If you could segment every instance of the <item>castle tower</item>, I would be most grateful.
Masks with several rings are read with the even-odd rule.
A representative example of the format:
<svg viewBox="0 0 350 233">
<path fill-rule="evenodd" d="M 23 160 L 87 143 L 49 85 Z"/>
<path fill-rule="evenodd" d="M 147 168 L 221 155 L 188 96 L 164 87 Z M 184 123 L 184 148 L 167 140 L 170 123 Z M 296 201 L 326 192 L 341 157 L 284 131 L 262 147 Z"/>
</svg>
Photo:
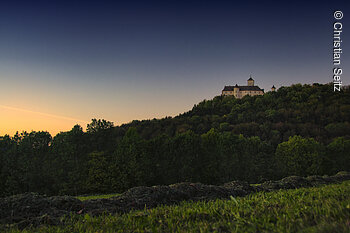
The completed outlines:
<svg viewBox="0 0 350 233">
<path fill-rule="evenodd" d="M 275 92 L 276 90 L 275 86 L 273 85 L 271 89 L 272 92 Z"/>
<path fill-rule="evenodd" d="M 247 81 L 247 85 L 250 86 L 254 86 L 254 81 L 251 76 Z"/>
<path fill-rule="evenodd" d="M 239 86 L 236 84 L 234 87 L 234 96 L 237 98 L 239 98 Z"/>
</svg>

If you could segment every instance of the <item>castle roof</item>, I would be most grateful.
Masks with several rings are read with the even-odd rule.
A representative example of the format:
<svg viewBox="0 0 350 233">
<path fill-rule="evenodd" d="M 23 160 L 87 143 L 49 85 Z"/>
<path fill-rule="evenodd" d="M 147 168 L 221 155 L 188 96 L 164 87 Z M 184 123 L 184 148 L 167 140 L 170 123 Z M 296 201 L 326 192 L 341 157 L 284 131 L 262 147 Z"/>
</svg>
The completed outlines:
<svg viewBox="0 0 350 233">
<path fill-rule="evenodd" d="M 249 81 L 253 80 L 251 77 L 247 80 Z"/>
<path fill-rule="evenodd" d="M 236 83 L 236 86 L 226 86 L 224 87 L 223 91 L 233 91 L 235 87 L 237 88 L 238 87 L 240 91 L 265 91 L 257 86 L 238 86 Z"/>
</svg>

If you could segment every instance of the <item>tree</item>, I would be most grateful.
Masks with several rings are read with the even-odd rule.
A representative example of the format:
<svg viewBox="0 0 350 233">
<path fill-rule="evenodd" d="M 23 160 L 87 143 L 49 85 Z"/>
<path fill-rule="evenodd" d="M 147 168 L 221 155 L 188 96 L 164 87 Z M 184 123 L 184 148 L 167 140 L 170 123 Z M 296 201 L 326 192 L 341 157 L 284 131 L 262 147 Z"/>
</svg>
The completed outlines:
<svg viewBox="0 0 350 233">
<path fill-rule="evenodd" d="M 169 182 L 172 183 L 187 181 L 198 181 L 199 177 L 198 173 L 198 169 L 200 156 L 200 137 L 189 130 L 183 133 L 178 134 L 174 137 L 170 139 L 166 146 L 168 165 L 167 164 L 169 175 Z"/>
<path fill-rule="evenodd" d="M 89 192 L 97 193 L 101 193 L 101 192 L 105 193 L 109 191 L 111 186 L 109 173 L 108 170 L 109 166 L 108 161 L 105 154 L 102 152 L 93 152 L 89 154 L 88 169 L 88 176 L 87 183 Z"/>
<path fill-rule="evenodd" d="M 15 147 L 7 161 L 11 164 L 12 168 L 9 172 L 8 177 L 8 188 L 15 192 L 15 193 L 32 191 L 41 192 L 50 192 L 52 183 L 49 177 L 46 177 L 46 173 L 48 170 L 48 162 L 49 146 L 52 140 L 51 135 L 47 132 L 37 132 L 33 131 L 30 133 L 24 132 L 15 135 Z M 45 180 L 41 178 L 45 177 Z"/>
<path fill-rule="evenodd" d="M 71 131 L 59 133 L 53 139 L 51 146 L 50 160 L 52 169 L 49 173 L 54 179 L 53 185 L 54 185 L 56 191 L 60 194 L 73 194 L 75 195 L 87 192 L 86 187 L 87 169 L 88 155 L 91 150 L 89 141 L 87 139 L 87 134 L 84 133 L 80 125 L 75 125 Z"/>
<path fill-rule="evenodd" d="M 316 141 L 312 138 L 305 138 L 296 135 L 289 138 L 287 142 L 280 143 L 277 148 L 275 153 L 279 168 L 280 174 L 283 176 L 288 176 L 292 175 L 305 176 L 319 174 L 321 173 L 321 166 L 323 162 L 324 158 L 324 146 Z"/>
<path fill-rule="evenodd" d="M 201 149 L 201 153 L 197 163 L 200 163 L 200 173 L 201 181 L 210 184 L 218 183 L 221 180 L 222 174 L 221 166 L 223 158 L 221 152 L 221 140 L 220 133 L 213 128 L 206 133 L 201 135 L 201 143 L 202 141 Z"/>
<path fill-rule="evenodd" d="M 332 174 L 333 174 L 340 171 L 349 171 L 350 169 L 350 140 L 346 140 L 344 137 L 340 137 L 335 139 L 327 146 L 327 154 L 328 162 L 329 160 L 328 166 L 325 167 L 325 173 Z"/>
<path fill-rule="evenodd" d="M 6 136 L 0 137 L 0 196 L 5 195 L 9 193 L 13 193 L 14 190 L 9 187 L 9 185 L 11 182 L 12 177 L 11 176 L 12 172 L 17 170 L 16 164 L 16 160 L 14 156 L 16 149 L 16 144 L 14 140 L 8 135 L 4 135 Z M 19 185 L 16 187 L 19 189 Z"/>
<path fill-rule="evenodd" d="M 138 185 L 142 185 L 143 177 L 147 175 L 143 173 L 141 160 L 144 147 L 144 140 L 141 139 L 134 127 L 130 127 L 123 138 L 119 143 L 114 153 L 113 158 L 112 165 L 113 175 L 113 189 L 117 191 L 123 191 L 127 189 Z"/>
<path fill-rule="evenodd" d="M 115 127 L 114 126 L 113 122 L 107 121 L 103 119 L 101 120 L 102 119 L 96 120 L 98 119 L 92 119 L 92 122 L 89 124 L 87 124 L 87 132 L 90 133 L 94 133 L 103 130 L 111 128 Z"/>
<path fill-rule="evenodd" d="M 325 125 L 325 130 L 331 135 L 329 136 L 335 137 L 339 137 L 347 135 L 350 131 L 350 123 L 346 122 L 340 122 L 338 123 L 331 123 L 326 126 Z"/>
</svg>

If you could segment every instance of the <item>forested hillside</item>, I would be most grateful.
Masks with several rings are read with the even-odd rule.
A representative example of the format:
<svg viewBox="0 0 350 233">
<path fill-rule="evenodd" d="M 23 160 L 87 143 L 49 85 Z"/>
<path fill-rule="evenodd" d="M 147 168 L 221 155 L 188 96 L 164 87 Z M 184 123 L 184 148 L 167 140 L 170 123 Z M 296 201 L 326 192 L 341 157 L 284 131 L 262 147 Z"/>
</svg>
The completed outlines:
<svg viewBox="0 0 350 233">
<path fill-rule="evenodd" d="M 192 110 L 173 118 L 169 117 L 159 119 L 136 121 L 116 127 L 109 121 L 92 119 L 85 133 L 79 125 L 74 126 L 71 131 L 60 133 L 53 138 L 48 132 L 24 132 L 11 136 L 6 135 L 0 138 L 0 196 L 32 191 L 49 194 L 72 194 L 121 192 L 131 187 L 143 185 L 169 184 L 185 181 L 219 184 L 234 180 L 242 180 L 254 183 L 269 179 L 277 179 L 290 175 L 304 176 L 318 174 L 333 174 L 341 170 L 350 170 L 350 92 L 348 87 L 341 92 L 334 92 L 331 84 L 323 85 L 319 84 L 305 85 L 298 84 L 290 87 L 282 87 L 276 92 L 269 92 L 261 96 L 247 96 L 241 99 L 218 96 L 211 100 L 205 100 L 194 106 Z"/>
<path fill-rule="evenodd" d="M 289 136 L 300 135 L 304 137 L 312 137 L 319 141 L 329 143 L 332 138 L 347 135 L 350 130 L 350 94 L 348 89 L 342 92 L 334 92 L 332 88 L 332 84 L 323 85 L 319 84 L 307 85 L 296 84 L 289 87 L 282 87 L 276 92 L 269 92 L 261 96 L 246 96 L 241 99 L 237 99 L 231 96 L 218 96 L 211 100 L 205 100 L 194 106 L 192 110 L 172 119 L 166 118 L 158 120 L 134 121 L 130 124 L 125 125 L 125 127 L 134 126 L 143 137 L 147 139 L 155 136 L 164 133 L 170 136 L 190 130 L 197 134 L 202 134 L 214 128 L 221 132 L 228 131 L 246 136 L 259 136 L 262 140 L 266 140 L 276 144 L 288 140 Z"/>
</svg>

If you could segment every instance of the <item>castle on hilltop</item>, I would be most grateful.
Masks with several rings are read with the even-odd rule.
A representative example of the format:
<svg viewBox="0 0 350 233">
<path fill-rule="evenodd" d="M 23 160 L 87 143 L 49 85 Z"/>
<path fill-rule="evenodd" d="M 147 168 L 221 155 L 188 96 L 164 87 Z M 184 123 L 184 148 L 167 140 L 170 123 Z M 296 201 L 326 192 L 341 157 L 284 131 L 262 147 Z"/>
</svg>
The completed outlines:
<svg viewBox="0 0 350 233">
<path fill-rule="evenodd" d="M 264 89 L 262 89 L 259 87 L 254 85 L 254 80 L 250 77 L 247 81 L 247 86 L 238 86 L 237 84 L 234 86 L 225 86 L 223 90 L 222 91 L 222 96 L 234 96 L 237 98 L 241 98 L 245 96 L 246 95 L 254 96 L 257 95 L 263 95 L 264 93 Z M 273 91 L 275 91 L 275 87 L 274 86 L 270 89 Z"/>
</svg>

